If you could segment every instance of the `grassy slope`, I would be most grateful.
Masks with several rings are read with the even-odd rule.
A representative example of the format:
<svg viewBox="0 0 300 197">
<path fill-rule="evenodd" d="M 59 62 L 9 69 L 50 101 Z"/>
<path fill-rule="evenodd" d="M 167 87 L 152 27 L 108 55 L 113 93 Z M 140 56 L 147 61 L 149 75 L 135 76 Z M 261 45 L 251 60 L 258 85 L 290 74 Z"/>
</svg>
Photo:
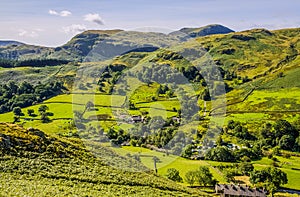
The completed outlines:
<svg viewBox="0 0 300 197">
<path fill-rule="evenodd" d="M 138 167 L 134 169 L 146 169 L 143 166 L 127 158 L 118 156 L 113 152 L 98 145 L 92 142 L 94 149 L 89 151 L 85 148 L 81 142 L 77 140 L 70 141 L 63 138 L 60 139 L 49 136 L 38 130 L 27 130 L 16 125 L 8 124 L 0 124 L 0 145 L 2 157 L 0 164 L 1 171 L 0 186 L 0 195 L 13 196 L 35 195 L 42 196 L 70 196 L 74 195 L 85 196 L 155 196 L 168 196 L 172 195 L 179 196 L 207 195 L 204 193 L 200 193 L 195 190 L 186 188 L 151 173 L 139 172 L 132 172 L 121 170 L 127 166 L 132 167 L 132 164 Z M 109 157 L 113 159 L 109 162 L 114 162 L 122 165 L 118 168 L 113 168 L 105 163 Z"/>
</svg>

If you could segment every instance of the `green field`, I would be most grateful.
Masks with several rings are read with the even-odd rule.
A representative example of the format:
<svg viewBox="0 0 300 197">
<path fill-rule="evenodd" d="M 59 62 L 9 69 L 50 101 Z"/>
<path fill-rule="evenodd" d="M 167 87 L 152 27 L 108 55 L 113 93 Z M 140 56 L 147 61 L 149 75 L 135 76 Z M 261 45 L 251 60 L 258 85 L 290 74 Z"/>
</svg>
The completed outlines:
<svg viewBox="0 0 300 197">
<path fill-rule="evenodd" d="M 297 157 L 293 156 L 290 158 L 289 159 L 277 156 L 275 157 L 278 158 L 279 162 L 280 169 L 287 173 L 288 180 L 288 184 L 284 185 L 284 187 L 295 189 L 300 189 L 300 178 L 299 180 L 300 172 L 300 157 Z M 271 166 L 273 162 L 272 160 L 267 158 L 264 158 L 261 160 L 253 162 L 254 165 L 256 169 L 260 169 L 264 167 Z"/>
<path fill-rule="evenodd" d="M 167 174 L 167 169 L 172 168 L 179 170 L 181 176 L 184 177 L 186 172 L 190 170 L 194 170 L 202 166 L 208 166 L 214 177 L 221 183 L 226 183 L 222 173 L 217 169 L 212 166 L 222 165 L 231 164 L 231 163 L 200 160 L 190 160 L 180 157 L 172 155 L 167 155 L 163 153 L 139 147 L 126 147 L 128 146 L 120 148 L 113 148 L 113 150 L 120 154 L 125 156 L 128 153 L 132 155 L 136 154 L 140 156 L 142 163 L 150 169 L 154 169 L 153 156 L 155 156 L 159 158 L 161 162 L 157 163 L 158 173 L 163 176 Z M 300 172 L 299 170 L 293 170 L 292 168 L 296 169 L 300 169 L 300 157 L 295 157 L 293 156 L 289 159 L 281 157 L 277 157 L 279 161 L 280 169 L 287 173 L 288 179 L 288 184 L 284 185 L 284 187 L 295 189 L 300 189 L 300 184 L 299 180 Z M 253 162 L 255 169 L 261 169 L 272 165 L 272 160 L 265 157 L 260 160 Z M 189 185 L 185 182 L 184 180 L 184 185 Z"/>
<path fill-rule="evenodd" d="M 195 170 L 199 168 L 199 166 L 207 166 L 209 167 L 211 172 L 216 179 L 221 183 L 225 183 L 226 182 L 223 177 L 218 170 L 211 166 L 215 163 L 214 162 L 199 160 L 191 160 L 180 157 L 173 155 L 166 155 L 166 153 L 156 152 L 158 151 L 152 151 L 148 149 L 140 147 L 130 147 L 124 146 L 126 147 L 118 148 L 113 148 L 113 150 L 120 154 L 125 156 L 128 153 L 132 155 L 136 154 L 140 156 L 142 163 L 146 166 L 151 169 L 154 169 L 154 165 L 153 158 L 154 156 L 159 158 L 160 162 L 157 163 L 157 167 L 159 175 L 165 176 L 167 172 L 167 169 L 172 168 L 179 170 L 181 176 L 184 178 L 186 172 L 191 170 Z M 184 185 L 189 185 L 185 182 L 184 180 Z"/>
</svg>

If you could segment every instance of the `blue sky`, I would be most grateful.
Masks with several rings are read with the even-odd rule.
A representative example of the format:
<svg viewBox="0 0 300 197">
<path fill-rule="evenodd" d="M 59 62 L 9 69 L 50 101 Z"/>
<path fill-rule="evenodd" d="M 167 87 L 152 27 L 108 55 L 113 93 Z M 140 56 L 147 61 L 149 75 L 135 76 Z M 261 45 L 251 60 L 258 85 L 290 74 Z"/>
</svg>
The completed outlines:
<svg viewBox="0 0 300 197">
<path fill-rule="evenodd" d="M 175 30 L 185 27 L 198 27 L 210 24 L 222 24 L 234 30 L 238 31 L 255 28 L 260 28 L 275 29 L 300 26 L 300 1 L 294 0 L 253 0 L 251 1 L 241 0 L 146 0 L 74 0 L 0 0 L 0 40 L 17 40 L 32 44 L 36 44 L 50 46 L 56 46 L 64 44 L 73 36 L 81 31 L 88 29 L 117 29 L 133 30 L 145 27 L 152 27 L 170 30 Z"/>
</svg>

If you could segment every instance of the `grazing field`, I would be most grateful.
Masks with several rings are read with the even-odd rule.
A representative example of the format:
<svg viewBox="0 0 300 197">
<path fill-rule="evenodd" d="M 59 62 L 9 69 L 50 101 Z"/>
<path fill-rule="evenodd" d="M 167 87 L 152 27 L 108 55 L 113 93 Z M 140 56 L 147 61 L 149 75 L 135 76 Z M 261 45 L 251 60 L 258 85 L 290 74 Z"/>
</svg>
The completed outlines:
<svg viewBox="0 0 300 197">
<path fill-rule="evenodd" d="M 123 110 L 120 106 L 125 102 L 125 96 L 100 94 L 98 93 L 91 93 L 83 92 L 85 93 L 65 94 L 56 96 L 45 101 L 39 104 L 28 107 L 22 109 L 24 116 L 21 116 L 20 122 L 26 127 L 33 127 L 38 128 L 46 132 L 57 133 L 65 132 L 74 116 L 74 111 L 84 112 L 86 103 L 90 101 L 94 103 L 94 105 L 97 110 L 90 111 L 86 111 L 83 117 L 86 118 L 97 115 L 105 114 L 111 117 L 112 121 L 90 121 L 95 125 L 101 125 L 105 129 L 118 125 L 115 119 L 117 119 L 119 115 L 129 113 L 128 115 L 142 115 L 142 112 L 147 112 L 150 117 L 158 116 L 162 116 L 166 119 L 168 117 L 176 116 L 177 112 L 174 112 L 173 108 L 179 108 L 178 100 L 162 101 L 163 100 L 140 103 L 136 105 L 140 110 Z M 43 123 L 38 119 L 40 118 L 38 110 L 41 105 L 48 105 L 49 110 L 54 115 L 50 117 L 51 122 L 47 123 Z M 14 122 L 14 116 L 13 112 L 7 112 L 9 113 L 0 114 L 0 122 Z M 33 117 L 27 114 L 27 109 L 33 109 L 35 116 Z M 119 126 L 123 128 L 130 128 L 125 123 Z"/>
<path fill-rule="evenodd" d="M 190 160 L 180 157 L 172 155 L 166 155 L 166 153 L 159 152 L 140 147 L 131 147 L 125 146 L 121 148 L 112 148 L 119 154 L 125 156 L 128 154 L 133 155 L 138 155 L 140 158 L 142 163 L 150 169 L 154 169 L 154 165 L 153 158 L 154 156 L 161 160 L 157 164 L 158 173 L 164 177 L 167 173 L 167 169 L 172 168 L 179 170 L 180 176 L 184 177 L 187 171 L 191 170 L 195 170 L 201 166 L 208 166 L 214 177 L 221 183 L 226 183 L 224 176 L 218 169 L 212 166 L 227 165 L 233 164 L 229 162 L 222 162 L 199 160 Z M 300 174 L 300 157 L 293 156 L 290 158 L 286 158 L 277 156 L 280 169 L 287 173 L 288 179 L 289 180 L 288 184 L 285 184 L 284 187 L 294 189 L 300 189 L 300 182 L 299 178 Z M 274 160 L 264 157 L 260 160 L 252 162 L 254 165 L 255 169 L 262 169 L 269 166 L 272 166 Z M 188 185 L 185 180 L 183 184 Z"/>
<path fill-rule="evenodd" d="M 300 158 L 298 155 L 297 157 L 293 156 L 289 158 L 279 157 L 281 156 L 276 156 L 276 157 L 278 160 L 277 164 L 279 165 L 280 169 L 287 173 L 288 181 L 288 183 L 284 185 L 283 186 L 287 188 L 296 189 L 300 190 L 300 178 L 299 180 L 300 174 Z M 253 162 L 255 169 L 261 169 L 268 166 L 272 166 L 274 162 L 272 159 L 269 159 L 265 157 L 260 160 L 256 161 Z"/>
<path fill-rule="evenodd" d="M 139 147 L 129 147 L 125 146 L 121 148 L 113 148 L 113 150 L 120 154 L 125 156 L 127 154 L 135 155 L 139 155 L 142 163 L 150 169 L 154 169 L 154 166 L 153 157 L 155 157 L 159 158 L 159 162 L 157 162 L 158 175 L 159 174 L 165 176 L 167 173 L 167 169 L 172 168 L 179 170 L 180 174 L 180 176 L 184 179 L 186 172 L 191 170 L 195 170 L 199 168 L 201 166 L 208 166 L 211 172 L 215 178 L 216 179 L 221 183 L 225 183 L 226 182 L 223 177 L 221 173 L 216 169 L 211 166 L 215 164 L 214 162 L 199 160 L 191 160 L 180 157 L 173 155 L 168 155 L 165 153 L 150 150 L 145 148 Z M 188 185 L 185 180 L 184 181 L 184 185 Z M 222 164 L 219 161 L 218 164 Z"/>
</svg>

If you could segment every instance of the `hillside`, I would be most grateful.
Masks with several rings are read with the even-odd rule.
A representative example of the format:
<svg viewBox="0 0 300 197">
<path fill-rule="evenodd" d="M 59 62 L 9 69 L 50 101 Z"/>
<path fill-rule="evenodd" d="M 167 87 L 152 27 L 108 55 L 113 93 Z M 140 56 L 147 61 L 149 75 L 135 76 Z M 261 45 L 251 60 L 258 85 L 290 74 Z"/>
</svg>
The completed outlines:
<svg viewBox="0 0 300 197">
<path fill-rule="evenodd" d="M 17 125 L 0 123 L 0 139 L 1 157 L 0 166 L 1 170 L 0 187 L 0 195 L 10 196 L 15 195 L 21 196 L 25 195 L 52 196 L 70 196 L 74 195 L 105 196 L 115 196 L 120 195 L 125 196 L 193 196 L 206 195 L 195 190 L 180 186 L 164 178 L 157 176 L 152 173 L 140 172 L 131 172 L 123 170 L 126 165 L 130 166 L 134 163 L 141 165 L 125 157 L 118 156 L 113 152 L 94 143 L 94 152 L 87 151 L 80 140 L 69 140 L 52 137 L 36 129 L 25 129 Z M 109 161 L 124 165 L 124 167 L 115 168 L 107 163 L 108 161 L 105 155 L 113 158 Z M 146 167 L 140 166 L 141 170 Z"/>
<path fill-rule="evenodd" d="M 21 44 L 23 45 L 8 45 L 0 46 L 0 58 L 3 59 L 8 59 L 12 60 L 19 59 L 43 59 L 47 58 L 48 54 L 54 49 L 50 48 L 41 46 L 37 46 L 25 44 Z"/>
</svg>

